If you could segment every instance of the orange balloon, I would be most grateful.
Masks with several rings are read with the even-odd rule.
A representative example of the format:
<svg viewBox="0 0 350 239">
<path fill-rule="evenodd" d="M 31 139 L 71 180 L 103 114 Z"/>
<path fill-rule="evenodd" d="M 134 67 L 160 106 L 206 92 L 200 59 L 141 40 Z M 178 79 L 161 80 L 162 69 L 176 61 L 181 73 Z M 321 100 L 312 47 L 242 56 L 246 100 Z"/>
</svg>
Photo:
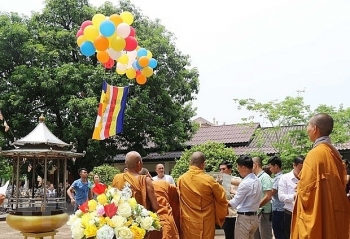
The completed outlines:
<svg viewBox="0 0 350 239">
<path fill-rule="evenodd" d="M 115 24 L 116 28 L 121 22 L 122 24 L 123 20 L 120 15 L 116 14 L 114 14 L 110 16 L 109 19 L 111 21 Z"/>
<path fill-rule="evenodd" d="M 105 37 L 100 35 L 101 36 L 97 36 L 94 41 L 94 45 L 96 49 L 96 50 L 100 51 L 104 51 L 108 49 L 109 45 L 109 41 L 108 38 Z"/>
<path fill-rule="evenodd" d="M 109 54 L 105 51 L 98 51 L 97 54 L 97 58 L 99 62 L 103 64 L 103 63 L 107 63 L 108 62 L 110 57 L 109 58 Z"/>
<path fill-rule="evenodd" d="M 138 61 L 138 62 L 141 67 L 145 67 L 148 66 L 149 62 L 149 58 L 145 56 L 143 56 L 139 58 Z"/>
<path fill-rule="evenodd" d="M 144 85 L 147 81 L 147 79 L 144 75 L 140 74 L 136 76 L 136 82 L 141 85 Z"/>
</svg>

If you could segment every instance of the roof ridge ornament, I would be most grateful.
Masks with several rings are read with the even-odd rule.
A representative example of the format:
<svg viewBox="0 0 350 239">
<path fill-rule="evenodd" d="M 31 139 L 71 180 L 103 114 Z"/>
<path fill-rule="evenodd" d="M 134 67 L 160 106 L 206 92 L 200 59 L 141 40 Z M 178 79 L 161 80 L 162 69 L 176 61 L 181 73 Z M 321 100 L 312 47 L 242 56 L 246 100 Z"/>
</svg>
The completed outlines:
<svg viewBox="0 0 350 239">
<path fill-rule="evenodd" d="M 41 116 L 39 118 L 39 122 L 42 123 L 45 121 L 45 118 L 42 113 Z"/>
</svg>

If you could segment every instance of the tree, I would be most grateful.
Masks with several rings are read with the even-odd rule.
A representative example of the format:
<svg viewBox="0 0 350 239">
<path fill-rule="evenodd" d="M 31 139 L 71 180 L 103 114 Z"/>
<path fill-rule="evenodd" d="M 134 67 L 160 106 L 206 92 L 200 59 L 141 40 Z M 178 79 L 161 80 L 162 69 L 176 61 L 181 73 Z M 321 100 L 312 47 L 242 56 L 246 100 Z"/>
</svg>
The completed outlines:
<svg viewBox="0 0 350 239">
<path fill-rule="evenodd" d="M 120 171 L 119 169 L 109 165 L 105 164 L 99 166 L 97 166 L 93 168 L 92 173 L 91 171 L 92 176 L 91 180 L 93 180 L 93 175 L 97 174 L 99 177 L 101 182 L 107 185 L 111 185 L 112 182 L 115 175 L 119 173 L 120 173 Z"/>
<path fill-rule="evenodd" d="M 195 113 L 191 103 L 198 91 L 198 71 L 190 66 L 189 56 L 182 53 L 175 46 L 175 37 L 162 26 L 159 21 L 151 21 L 138 9 L 128 1 L 121 1 L 118 8 L 108 1 L 98 9 L 89 5 L 88 0 L 47 0 L 43 13 L 35 13 L 30 17 L 20 16 L 15 13 L 4 13 L 0 15 L 0 86 L 0 107 L 7 116 L 8 122 L 14 130 L 16 138 L 23 137 L 35 127 L 42 112 L 46 117 L 46 124 L 55 135 L 66 142 L 73 142 L 79 152 L 86 151 L 86 156 L 69 165 L 70 171 L 77 177 L 77 169 L 83 166 L 89 169 L 104 162 L 107 157 L 112 157 L 119 152 L 137 150 L 144 156 L 149 150 L 160 151 L 175 150 L 182 147 L 182 144 L 188 140 L 194 132 L 191 120 Z M 132 12 L 135 18 L 133 26 L 136 27 L 139 44 L 150 50 L 158 61 L 158 66 L 155 73 L 144 86 L 131 85 L 125 119 L 124 131 L 121 135 L 102 141 L 95 141 L 91 139 L 97 112 L 103 78 L 113 85 L 124 86 L 133 83 L 125 77 L 116 74 L 114 70 L 106 70 L 97 63 L 96 57 L 87 58 L 81 55 L 75 40 L 75 35 L 82 22 L 92 18 L 96 12 L 110 15 L 126 10 Z M 7 141 L 13 141 L 9 134 L 5 135 Z M 154 147 L 148 147 L 151 141 Z"/>
<path fill-rule="evenodd" d="M 233 169 L 235 169 L 236 161 L 235 163 L 236 157 L 232 148 L 226 148 L 224 144 L 220 143 L 212 142 L 208 142 L 203 144 L 195 146 L 190 149 L 186 150 L 180 158 L 180 159 L 176 160 L 176 163 L 171 173 L 175 180 L 188 170 L 190 161 L 191 154 L 198 151 L 203 152 L 206 158 L 205 163 L 205 171 L 208 172 L 213 172 L 213 171 L 217 172 L 219 168 L 219 164 L 224 161 L 230 161 L 233 165 Z"/>
<path fill-rule="evenodd" d="M 324 113 L 329 113 L 335 120 L 334 130 L 332 134 L 332 139 L 333 143 L 343 143 L 350 140 L 349 120 L 350 116 L 350 108 L 344 109 L 342 104 L 338 109 L 332 106 L 321 105 L 312 111 L 309 105 L 305 104 L 303 96 L 299 95 L 295 97 L 287 96 L 284 100 L 280 101 L 275 100 L 265 103 L 258 102 L 254 99 L 233 99 L 238 105 L 238 109 L 244 108 L 250 111 L 259 114 L 257 115 L 267 121 L 270 126 L 269 128 L 258 129 L 255 134 L 258 142 L 258 146 L 264 146 L 266 142 L 266 138 L 263 136 L 268 133 L 273 134 L 276 140 L 271 145 L 281 157 L 284 163 L 285 169 L 291 169 L 293 158 L 298 155 L 305 155 L 311 148 L 312 144 L 308 138 L 306 128 L 308 121 L 314 114 L 323 112 Z M 286 127 L 289 127 L 297 125 L 305 126 L 301 129 L 292 129 L 287 131 L 282 129 Z M 243 119 L 243 121 L 254 120 L 254 117 L 249 117 L 249 119 Z M 259 149 L 257 153 L 261 153 L 263 149 Z"/>
</svg>

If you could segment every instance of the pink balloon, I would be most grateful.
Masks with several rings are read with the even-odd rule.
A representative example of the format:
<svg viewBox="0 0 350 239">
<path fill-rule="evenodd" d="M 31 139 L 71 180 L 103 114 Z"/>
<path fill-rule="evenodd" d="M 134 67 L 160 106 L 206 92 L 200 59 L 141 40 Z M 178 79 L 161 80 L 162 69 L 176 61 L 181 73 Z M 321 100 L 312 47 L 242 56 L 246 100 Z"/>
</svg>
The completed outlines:
<svg viewBox="0 0 350 239">
<path fill-rule="evenodd" d="M 129 37 L 125 38 L 126 45 L 124 49 L 126 51 L 132 51 L 136 49 L 138 44 L 138 43 L 135 37 L 131 36 L 127 36 Z"/>
<path fill-rule="evenodd" d="M 79 29 L 76 35 L 76 39 L 77 38 L 82 35 L 83 35 L 83 30 L 81 29 Z"/>
<path fill-rule="evenodd" d="M 130 32 L 129 36 L 131 36 L 135 37 L 136 35 L 136 31 L 131 25 L 130 27 Z"/>
<path fill-rule="evenodd" d="M 87 26 L 94 24 L 91 22 L 93 21 L 88 20 L 85 21 L 81 24 L 81 28 L 83 32 L 84 30 Z"/>
</svg>

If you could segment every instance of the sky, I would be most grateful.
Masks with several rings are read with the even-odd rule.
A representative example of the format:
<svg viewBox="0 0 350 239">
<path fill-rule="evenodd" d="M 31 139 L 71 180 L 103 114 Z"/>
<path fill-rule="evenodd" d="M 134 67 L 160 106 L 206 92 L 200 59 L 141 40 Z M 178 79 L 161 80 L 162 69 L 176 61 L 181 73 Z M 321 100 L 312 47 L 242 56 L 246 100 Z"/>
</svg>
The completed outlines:
<svg viewBox="0 0 350 239">
<path fill-rule="evenodd" d="M 218 0 L 214 1 L 186 0 L 167 1 L 163 0 L 130 0 L 133 4 L 140 8 L 143 13 L 151 19 L 159 19 L 166 29 L 175 34 L 177 48 L 183 53 L 191 56 L 191 65 L 198 68 L 200 76 L 200 90 L 193 104 L 197 109 L 197 117 L 202 117 L 212 122 L 214 118 L 220 124 L 240 123 L 242 118 L 253 115 L 253 113 L 238 109 L 233 99 L 241 99 L 252 98 L 259 102 L 264 103 L 275 99 L 281 101 L 287 96 L 297 96 L 297 91 L 302 90 L 305 101 L 313 109 L 321 104 L 350 107 L 350 20 L 350 0 L 264 0 Z M 43 7 L 43 0 L 20 0 L 14 1 L 0 0 L 1 11 L 12 11 L 30 15 L 31 11 L 40 11 Z M 98 6 L 102 4 L 105 0 L 89 0 L 92 4 Z M 256 121 L 263 123 L 263 119 L 257 117 Z"/>
</svg>

